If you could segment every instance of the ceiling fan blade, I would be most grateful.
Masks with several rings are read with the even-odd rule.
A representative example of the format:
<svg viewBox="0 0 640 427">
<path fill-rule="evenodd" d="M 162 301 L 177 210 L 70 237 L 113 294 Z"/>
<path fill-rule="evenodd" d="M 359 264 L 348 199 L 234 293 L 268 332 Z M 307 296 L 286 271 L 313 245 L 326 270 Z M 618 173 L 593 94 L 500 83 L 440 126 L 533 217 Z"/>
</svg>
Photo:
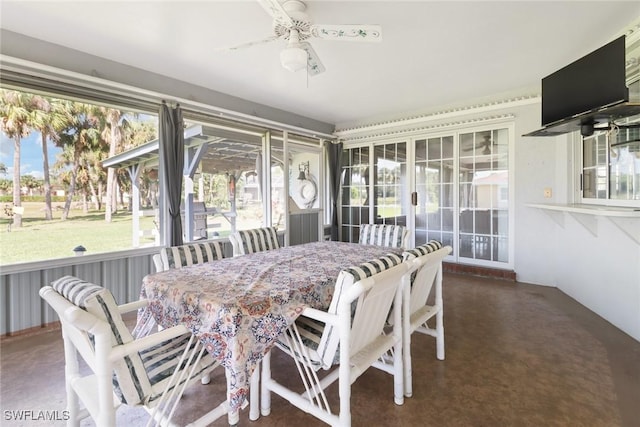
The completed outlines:
<svg viewBox="0 0 640 427">
<path fill-rule="evenodd" d="M 310 29 L 311 34 L 315 37 L 323 39 L 371 42 L 378 42 L 382 40 L 382 30 L 381 26 L 377 25 L 361 24 L 363 25 L 355 24 L 334 25 L 326 24 L 319 24 L 317 25 L 312 25 Z"/>
<path fill-rule="evenodd" d="M 256 45 L 263 44 L 273 41 L 278 40 L 279 36 L 274 35 L 261 40 L 258 40 L 242 43 L 234 46 L 221 48 L 217 48 L 216 51 L 232 51 L 241 49 L 249 47 Z"/>
<path fill-rule="evenodd" d="M 286 27 L 290 27 L 294 25 L 292 18 L 288 14 L 278 0 L 257 0 L 261 5 L 274 20 L 286 26 Z"/>
<path fill-rule="evenodd" d="M 482 148 L 486 149 L 487 148 L 490 146 L 483 142 L 479 142 L 472 146 L 471 147 L 463 148 L 463 152 L 464 151 L 468 152 L 478 150 Z"/>
<path fill-rule="evenodd" d="M 307 71 L 310 76 L 314 76 L 321 73 L 325 71 L 325 68 L 318 56 L 312 47 L 309 43 L 301 43 L 299 46 L 307 52 Z"/>
</svg>

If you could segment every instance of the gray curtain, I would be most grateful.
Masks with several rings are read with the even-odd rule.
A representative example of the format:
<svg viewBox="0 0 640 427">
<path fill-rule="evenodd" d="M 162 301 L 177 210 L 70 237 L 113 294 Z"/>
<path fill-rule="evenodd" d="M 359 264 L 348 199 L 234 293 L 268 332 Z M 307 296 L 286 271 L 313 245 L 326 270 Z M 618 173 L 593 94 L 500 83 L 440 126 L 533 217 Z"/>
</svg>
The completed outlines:
<svg viewBox="0 0 640 427">
<path fill-rule="evenodd" d="M 180 210 L 183 177 L 184 159 L 184 129 L 181 109 L 179 105 L 174 108 L 170 108 L 164 101 L 161 106 L 159 117 L 159 146 L 162 151 L 165 161 L 164 165 L 169 215 L 169 233 L 167 241 L 168 246 L 177 246 L 183 244 L 182 229 Z"/>
<path fill-rule="evenodd" d="M 343 142 L 335 143 L 335 144 L 329 141 L 325 141 L 325 147 L 327 151 L 328 159 L 330 188 L 332 216 L 331 219 L 331 240 L 337 241 L 339 237 L 338 206 L 338 198 L 341 184 L 342 160 L 342 156 Z"/>
</svg>

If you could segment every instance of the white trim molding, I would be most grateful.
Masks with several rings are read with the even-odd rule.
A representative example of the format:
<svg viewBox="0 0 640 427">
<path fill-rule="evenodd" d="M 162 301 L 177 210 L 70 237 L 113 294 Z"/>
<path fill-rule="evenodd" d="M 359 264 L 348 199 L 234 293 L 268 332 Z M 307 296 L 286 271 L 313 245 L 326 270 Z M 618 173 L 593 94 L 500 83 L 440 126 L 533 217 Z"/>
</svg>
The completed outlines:
<svg viewBox="0 0 640 427">
<path fill-rule="evenodd" d="M 430 131 L 455 128 L 464 127 L 472 125 L 483 125 L 514 120 L 515 114 L 503 114 L 499 115 L 489 116 L 451 122 L 440 123 L 418 127 L 407 127 L 399 128 L 397 124 L 389 125 L 388 130 L 381 129 L 377 132 L 349 133 L 336 134 L 340 141 L 348 142 L 363 141 L 373 141 L 386 138 L 400 136 L 409 136 L 415 134 L 423 133 Z"/>
<path fill-rule="evenodd" d="M 467 120 L 435 125 L 431 123 L 477 114 L 485 114 L 493 111 L 533 104 L 541 102 L 540 93 L 482 103 L 463 107 L 453 108 L 426 114 L 364 125 L 350 128 L 336 129 L 334 133 L 340 140 L 348 141 L 381 136 L 396 135 L 402 133 L 411 133 L 418 131 L 476 123 L 484 123 L 489 120 L 509 118 L 504 115 L 492 116 L 479 119 Z"/>
</svg>

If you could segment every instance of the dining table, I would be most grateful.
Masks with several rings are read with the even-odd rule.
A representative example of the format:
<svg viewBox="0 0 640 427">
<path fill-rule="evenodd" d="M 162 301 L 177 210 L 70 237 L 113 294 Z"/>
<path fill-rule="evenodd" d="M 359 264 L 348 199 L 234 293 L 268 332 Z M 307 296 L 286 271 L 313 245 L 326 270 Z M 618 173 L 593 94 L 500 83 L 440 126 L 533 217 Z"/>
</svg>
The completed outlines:
<svg viewBox="0 0 640 427">
<path fill-rule="evenodd" d="M 238 411 L 246 405 L 252 376 L 265 354 L 270 351 L 277 339 L 294 321 L 306 307 L 326 310 L 330 305 L 336 280 L 341 270 L 391 253 L 400 254 L 403 249 L 332 241 L 319 241 L 248 254 L 201 264 L 150 274 L 143 278 L 140 296 L 149 302 L 138 314 L 138 320 L 134 334 L 144 334 L 157 325 L 166 328 L 182 323 L 201 341 L 208 352 L 224 366 L 227 382 L 227 401 L 230 422 L 238 419 Z"/>
</svg>

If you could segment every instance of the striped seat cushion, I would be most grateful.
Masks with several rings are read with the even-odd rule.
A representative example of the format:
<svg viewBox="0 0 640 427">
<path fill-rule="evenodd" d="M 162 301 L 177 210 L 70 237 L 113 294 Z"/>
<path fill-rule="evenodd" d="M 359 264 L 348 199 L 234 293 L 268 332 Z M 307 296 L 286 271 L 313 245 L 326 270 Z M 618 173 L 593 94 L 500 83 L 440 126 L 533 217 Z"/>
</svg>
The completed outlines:
<svg viewBox="0 0 640 427">
<path fill-rule="evenodd" d="M 133 341 L 133 337 L 123 321 L 111 292 L 105 288 L 72 276 L 65 276 L 51 283 L 52 288 L 72 303 L 84 309 L 88 312 L 109 323 L 111 327 L 111 342 L 113 346 L 125 344 Z M 113 380 L 115 392 L 123 403 L 134 405 L 141 403 L 150 392 L 151 386 L 147 379 L 142 361 L 138 353 L 125 356 L 121 359 L 114 361 L 114 375 Z"/>
<path fill-rule="evenodd" d="M 405 226 L 386 224 L 363 224 L 360 229 L 359 242 L 361 244 L 398 248 L 402 248 L 405 246 L 405 242 L 408 231 Z"/>
<path fill-rule="evenodd" d="M 431 240 L 425 244 L 419 246 L 410 250 L 404 251 L 402 255 L 404 260 L 407 260 L 422 256 L 432 252 L 435 252 L 443 247 L 442 243 L 436 240 Z"/>
<path fill-rule="evenodd" d="M 101 286 L 87 282 L 72 276 L 65 276 L 51 283 L 51 285 L 56 292 L 75 305 L 86 310 L 87 308 L 87 301 L 106 289 Z"/>
<path fill-rule="evenodd" d="M 264 227 L 266 228 L 261 228 L 237 231 L 235 234 L 236 239 L 240 244 L 241 248 L 240 249 L 243 254 L 258 252 L 279 248 L 280 247 L 275 227 Z"/>
<path fill-rule="evenodd" d="M 332 325 L 325 328 L 325 324 L 303 317 L 296 319 L 296 324 L 305 344 L 312 352 L 316 356 L 313 362 L 318 366 L 326 368 L 339 362 L 339 334 Z M 335 284 L 333 296 L 328 310 L 329 314 L 336 314 L 338 307 L 341 298 L 354 283 L 391 268 L 402 263 L 402 258 L 396 254 L 390 253 L 382 257 L 377 258 L 357 266 L 353 266 L 342 270 L 339 274 Z M 352 306 L 352 318 L 355 312 L 357 301 L 353 301 Z"/>
<path fill-rule="evenodd" d="M 177 365 L 183 352 L 189 341 L 191 334 L 187 333 L 144 350 L 139 353 L 128 355 L 114 361 L 114 370 L 113 379 L 114 391 L 122 403 L 130 405 L 137 405 L 143 403 L 151 403 L 160 396 L 164 389 L 166 384 Z M 121 345 L 133 341 L 133 337 L 122 319 L 112 293 L 107 289 L 72 276 L 65 276 L 55 281 L 51 284 L 54 290 L 74 304 L 108 323 L 111 327 L 111 342 L 113 346 Z M 199 378 L 203 372 L 217 364 L 206 351 L 198 366 L 190 377 L 185 376 L 181 383 L 193 378 Z M 192 347 L 197 342 L 193 340 Z"/>
<path fill-rule="evenodd" d="M 224 258 L 224 254 L 220 242 L 215 241 L 210 242 L 194 243 L 178 246 L 163 248 L 160 253 L 163 266 L 165 270 L 172 268 L 180 268 L 187 266 L 209 262 Z"/>
</svg>

